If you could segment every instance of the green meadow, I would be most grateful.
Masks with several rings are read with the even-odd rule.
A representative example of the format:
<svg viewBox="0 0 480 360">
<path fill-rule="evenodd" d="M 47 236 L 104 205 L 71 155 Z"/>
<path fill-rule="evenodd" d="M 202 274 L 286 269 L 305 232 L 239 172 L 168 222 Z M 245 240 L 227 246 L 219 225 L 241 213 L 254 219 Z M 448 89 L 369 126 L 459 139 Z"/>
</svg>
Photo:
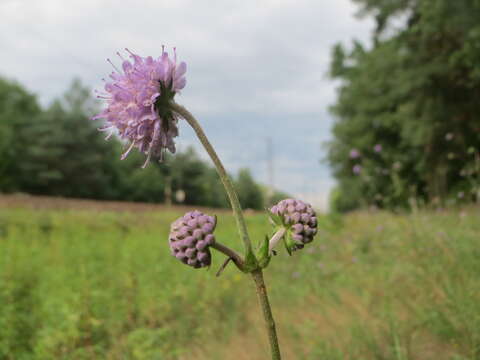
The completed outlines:
<svg viewBox="0 0 480 360">
<path fill-rule="evenodd" d="M 214 275 L 225 258 L 216 252 L 211 269 L 196 270 L 183 265 L 170 255 L 167 240 L 170 223 L 183 213 L 179 210 L 122 212 L 88 209 L 37 209 L 4 207 L 0 209 L 0 359 L 13 360 L 42 359 L 224 359 L 257 360 L 268 358 L 268 346 L 253 283 L 230 264 L 219 278 Z M 421 211 L 413 214 L 357 213 L 344 216 L 324 216 L 320 218 L 320 231 L 313 243 L 290 257 L 282 249 L 265 272 L 268 287 L 285 359 L 426 360 L 480 360 L 480 226 L 478 208 L 440 212 Z M 241 251 L 233 217 L 222 212 L 215 235 L 218 240 Z M 260 240 L 271 230 L 265 215 L 257 213 L 247 216 L 251 237 Z"/>
</svg>

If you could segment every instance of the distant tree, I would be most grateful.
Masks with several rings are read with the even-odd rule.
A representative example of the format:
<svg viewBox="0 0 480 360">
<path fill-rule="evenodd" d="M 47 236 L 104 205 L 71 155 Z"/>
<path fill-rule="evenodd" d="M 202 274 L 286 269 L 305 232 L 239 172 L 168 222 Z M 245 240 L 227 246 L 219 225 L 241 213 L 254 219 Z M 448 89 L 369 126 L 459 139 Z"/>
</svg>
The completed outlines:
<svg viewBox="0 0 480 360">
<path fill-rule="evenodd" d="M 219 208 L 226 208 L 230 207 L 226 193 L 218 175 L 216 170 L 212 167 L 209 167 L 204 174 L 203 179 L 203 188 L 205 193 L 206 201 L 205 203 L 212 207 Z"/>
<path fill-rule="evenodd" d="M 90 118 L 95 111 L 96 105 L 90 95 L 90 90 L 84 87 L 79 80 L 74 80 L 70 88 L 61 99 L 55 100 L 49 108 L 34 122 L 24 131 L 25 136 L 33 140 L 28 147 L 26 159 L 21 165 L 23 173 L 29 175 L 30 181 L 26 183 L 26 190 L 32 193 L 45 194 L 52 194 L 70 197 L 105 198 L 115 197 L 114 191 L 110 191 L 116 175 L 116 170 L 110 161 L 113 156 L 114 147 L 103 139 L 104 135 L 97 130 L 98 124 L 93 123 Z"/>
<path fill-rule="evenodd" d="M 181 190 L 185 192 L 185 203 L 189 204 L 198 205 L 207 204 L 207 198 L 204 188 L 205 187 L 204 180 L 205 174 L 208 170 L 207 164 L 199 158 L 193 148 L 189 147 L 186 151 L 180 152 L 173 156 L 169 156 L 165 163 L 161 165 L 165 172 L 171 176 L 172 180 L 172 191 L 174 194 L 177 190 Z"/>
<path fill-rule="evenodd" d="M 120 155 L 128 144 L 123 144 L 114 134 L 109 141 L 104 141 L 105 134 L 96 130 L 102 123 L 90 120 L 91 116 L 99 111 L 97 103 L 91 95 L 91 91 L 78 80 L 74 80 L 64 95 L 56 100 L 45 110 L 41 109 L 34 96 L 15 83 L 0 78 L 0 192 L 20 191 L 35 194 L 100 199 L 109 199 L 151 202 L 165 202 L 169 197 L 176 203 L 175 193 L 181 189 L 186 195 L 183 204 L 216 207 L 229 207 L 223 187 L 215 170 L 210 164 L 199 158 L 192 147 L 173 155 L 167 155 L 164 162 L 152 160 L 145 169 L 141 168 L 145 155 L 133 150 L 125 160 L 120 160 Z M 258 186 L 251 177 L 249 172 L 245 170 L 239 174 L 239 183 L 246 208 L 261 208 L 261 193 Z"/>
<path fill-rule="evenodd" d="M 41 109 L 35 96 L 30 93 L 17 83 L 0 77 L 0 192 L 10 192 L 22 190 L 23 183 L 25 178 L 21 173 L 20 167 L 24 159 L 26 150 L 30 145 L 30 139 L 21 135 L 23 131 L 36 121 L 41 112 Z"/>
<path fill-rule="evenodd" d="M 236 181 L 236 186 L 240 202 L 243 208 L 258 209 L 262 209 L 264 205 L 262 190 L 258 184 L 256 184 L 248 169 L 241 169 L 238 174 Z"/>
<path fill-rule="evenodd" d="M 291 197 L 290 195 L 282 191 L 275 189 L 271 189 L 271 187 L 263 185 L 259 185 L 262 192 L 263 203 L 264 201 L 263 207 L 269 207 L 277 203 L 281 200 L 286 199 Z"/>
<path fill-rule="evenodd" d="M 452 1 L 448 0 L 356 0 L 364 16 L 373 15 L 377 21 L 371 47 L 366 47 L 355 41 L 350 52 L 339 44 L 334 47 L 331 65 L 331 76 L 341 81 L 338 99 L 332 110 L 337 119 L 333 128 L 334 140 L 330 142 L 328 159 L 339 184 L 338 202 L 350 205 L 371 204 L 387 207 L 407 206 L 410 197 L 430 201 L 448 198 L 454 192 L 467 186 L 465 168 L 473 159 L 471 148 L 480 149 L 480 124 L 478 120 L 480 88 L 480 2 L 465 0 Z M 354 149 L 360 156 L 350 156 Z M 471 175 L 478 181 L 480 173 Z"/>
</svg>

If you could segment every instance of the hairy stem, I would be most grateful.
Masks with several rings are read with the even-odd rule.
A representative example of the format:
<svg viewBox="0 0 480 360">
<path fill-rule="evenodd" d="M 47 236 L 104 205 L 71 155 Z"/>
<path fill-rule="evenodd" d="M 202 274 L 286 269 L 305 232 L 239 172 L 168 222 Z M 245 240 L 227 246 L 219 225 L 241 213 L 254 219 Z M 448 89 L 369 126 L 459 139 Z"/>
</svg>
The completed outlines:
<svg viewBox="0 0 480 360">
<path fill-rule="evenodd" d="M 244 267 L 244 262 L 241 256 L 238 254 L 233 250 L 222 244 L 217 241 L 211 246 L 211 247 L 221 252 L 233 260 L 233 261 L 240 270 L 243 271 Z"/>
<path fill-rule="evenodd" d="M 210 143 L 199 123 L 191 113 L 187 109 L 180 105 L 173 102 L 170 105 L 172 110 L 185 119 L 194 130 L 197 136 L 214 163 L 218 173 L 227 193 L 237 224 L 238 229 L 245 248 L 245 260 L 254 259 L 252 248 L 247 229 L 238 197 L 231 181 L 224 167 L 214 149 Z"/>
<path fill-rule="evenodd" d="M 266 287 L 264 282 L 262 270 L 258 269 L 252 272 L 252 276 L 256 286 L 257 293 L 261 306 L 269 339 L 271 350 L 272 360 L 281 360 L 280 350 L 277 337 L 275 324 L 274 320 L 270 306 Z"/>
<path fill-rule="evenodd" d="M 193 129 L 215 165 L 218 173 L 228 195 L 237 224 L 238 229 L 245 248 L 245 259 L 241 259 L 237 254 L 230 249 L 218 243 L 211 246 L 233 259 L 238 267 L 237 261 L 242 261 L 240 270 L 251 272 L 256 288 L 265 321 L 271 348 L 272 360 L 281 360 L 275 325 L 268 298 L 266 287 L 264 282 L 262 270 L 259 268 L 257 260 L 253 252 L 251 243 L 248 234 L 240 203 L 238 197 L 231 181 L 223 165 L 200 125 L 191 113 L 182 106 L 172 102 L 170 105 L 172 110 L 186 120 Z"/>
</svg>

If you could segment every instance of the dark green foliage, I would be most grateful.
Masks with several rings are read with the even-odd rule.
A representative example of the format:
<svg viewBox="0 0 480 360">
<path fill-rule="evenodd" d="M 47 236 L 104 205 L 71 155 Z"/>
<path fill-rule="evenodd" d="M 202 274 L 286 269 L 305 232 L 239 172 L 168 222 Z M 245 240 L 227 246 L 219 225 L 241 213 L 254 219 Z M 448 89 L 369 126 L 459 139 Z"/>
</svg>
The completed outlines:
<svg viewBox="0 0 480 360">
<path fill-rule="evenodd" d="M 268 200 L 266 205 L 269 207 L 276 204 L 280 201 L 291 197 L 290 195 L 284 192 L 276 190 L 273 190 L 273 193 L 268 197 L 268 190 L 264 197 L 269 199 Z"/>
<path fill-rule="evenodd" d="M 36 121 L 29 124 L 22 135 L 30 140 L 25 149 L 26 157 L 19 159 L 19 166 L 22 172 L 29 175 L 22 190 L 32 193 L 43 194 L 52 194 L 69 197 L 106 198 L 112 198 L 116 196 L 111 191 L 115 173 L 111 160 L 114 155 L 114 147 L 102 139 L 102 135 L 97 132 L 96 125 L 88 118 L 94 114 L 95 104 L 89 95 L 89 90 L 84 88 L 77 79 L 66 93 L 63 99 L 55 101 L 49 108 L 38 116 Z"/>
<path fill-rule="evenodd" d="M 262 209 L 264 203 L 262 191 L 258 185 L 254 181 L 248 169 L 241 169 L 238 174 L 236 182 L 236 188 L 238 191 L 239 198 L 242 208 L 247 209 Z"/>
<path fill-rule="evenodd" d="M 15 82 L 0 78 L 0 189 L 3 191 L 18 191 L 21 187 L 25 177 L 19 176 L 19 163 L 18 159 L 23 157 L 26 149 L 26 139 L 19 135 L 31 124 L 35 122 L 40 112 L 40 108 L 34 95 L 29 93 L 21 86 Z M 10 174 L 18 174 L 14 177 Z"/>
<path fill-rule="evenodd" d="M 480 2 L 463 0 L 456 1 L 440 0 L 435 2 L 424 0 L 356 0 L 361 6 L 363 15 L 374 15 L 377 23 L 372 45 L 369 49 L 355 41 L 350 52 L 340 45 L 334 46 L 331 67 L 331 76 L 342 81 L 337 102 L 331 109 L 338 119 L 333 130 L 335 138 L 330 144 L 328 159 L 339 182 L 339 190 L 334 204 L 341 210 L 372 204 L 390 208 L 405 207 L 414 199 L 427 202 L 440 202 L 460 196 L 467 201 L 477 198 L 479 174 L 475 164 L 480 142 L 480 121 L 478 121 L 480 88 Z M 349 152 L 356 148 L 362 155 L 356 159 L 350 159 Z M 357 164 L 363 168 L 359 175 L 354 175 L 352 169 Z M 373 151 L 376 144 L 382 144 L 382 152 Z"/>
<path fill-rule="evenodd" d="M 200 159 L 192 148 L 174 155 L 167 155 L 163 164 L 153 161 L 144 169 L 140 168 L 146 157 L 133 150 L 123 162 L 120 157 L 125 150 L 123 145 L 114 137 L 105 142 L 105 133 L 98 132 L 101 122 L 89 120 L 91 116 L 98 112 L 99 105 L 90 95 L 90 90 L 84 87 L 79 80 L 74 80 L 70 88 L 62 98 L 55 100 L 47 109 L 42 110 L 34 97 L 19 85 L 0 78 L 0 192 L 25 192 L 35 194 L 82 198 L 177 203 L 176 195 L 179 191 L 185 194 L 184 204 L 214 207 L 229 207 L 223 187 L 214 168 L 205 161 Z M 248 173 L 241 173 L 239 179 L 241 199 L 245 199 L 245 207 L 259 209 L 263 207 L 262 196 L 257 185 Z"/>
</svg>

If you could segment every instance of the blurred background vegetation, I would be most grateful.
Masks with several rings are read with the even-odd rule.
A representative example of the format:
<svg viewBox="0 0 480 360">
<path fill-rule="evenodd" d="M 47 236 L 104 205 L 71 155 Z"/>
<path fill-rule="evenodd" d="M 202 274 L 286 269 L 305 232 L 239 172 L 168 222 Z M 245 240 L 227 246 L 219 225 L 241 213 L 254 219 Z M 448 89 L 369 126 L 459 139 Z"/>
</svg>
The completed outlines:
<svg viewBox="0 0 480 360">
<path fill-rule="evenodd" d="M 130 204 L 115 212 L 83 205 L 83 209 L 61 209 L 0 208 L 0 359 L 11 360 L 57 359 L 180 360 L 262 360 L 270 358 L 263 323 L 252 280 L 229 266 L 219 278 L 214 275 L 226 258 L 214 251 L 212 267 L 196 271 L 179 263 L 170 253 L 166 242 L 170 222 L 184 213 L 179 208 L 153 212 L 150 208 L 139 211 Z M 466 207 L 462 212 L 452 211 L 403 214 L 357 212 L 346 216 L 319 216 L 319 233 L 312 244 L 290 258 L 283 250 L 273 259 L 265 274 L 285 360 L 477 360 L 480 356 L 480 279 L 478 210 Z M 216 230 L 217 239 L 238 251 L 242 247 L 237 238 L 234 218 L 226 212 L 218 213 L 220 220 Z M 272 229 L 263 213 L 252 213 L 246 217 L 251 238 L 260 240 Z"/>
<path fill-rule="evenodd" d="M 104 134 L 98 131 L 99 122 L 90 120 L 91 116 L 98 112 L 99 105 L 91 95 L 91 91 L 77 79 L 73 81 L 69 90 L 45 109 L 40 106 L 35 97 L 18 83 L 0 77 L 0 192 L 6 193 L 23 192 L 32 194 L 105 200 L 120 200 L 165 203 L 180 203 L 222 208 L 229 207 L 223 188 L 214 168 L 196 154 L 192 147 L 173 155 L 167 154 L 166 159 L 163 163 L 151 162 L 146 169 L 140 169 L 144 157 L 135 151 L 124 161 L 119 160 L 123 145 L 116 139 L 104 140 Z M 241 169 L 235 179 L 243 208 L 261 209 L 277 199 L 287 196 L 279 192 L 269 193 L 267 188 L 257 183 L 252 177 L 248 169 Z"/>
<path fill-rule="evenodd" d="M 361 7 L 361 15 L 375 17 L 376 28 L 369 45 L 354 42 L 349 48 L 339 43 L 333 48 L 330 76 L 340 81 L 338 99 L 331 109 L 337 120 L 333 129 L 334 138 L 328 145 L 328 159 L 338 183 L 338 189 L 332 193 L 332 208 L 342 211 L 373 205 L 393 209 L 425 203 L 439 205 L 455 202 L 480 201 L 480 117 L 480 2 L 475 0 L 355 0 Z"/>
</svg>

